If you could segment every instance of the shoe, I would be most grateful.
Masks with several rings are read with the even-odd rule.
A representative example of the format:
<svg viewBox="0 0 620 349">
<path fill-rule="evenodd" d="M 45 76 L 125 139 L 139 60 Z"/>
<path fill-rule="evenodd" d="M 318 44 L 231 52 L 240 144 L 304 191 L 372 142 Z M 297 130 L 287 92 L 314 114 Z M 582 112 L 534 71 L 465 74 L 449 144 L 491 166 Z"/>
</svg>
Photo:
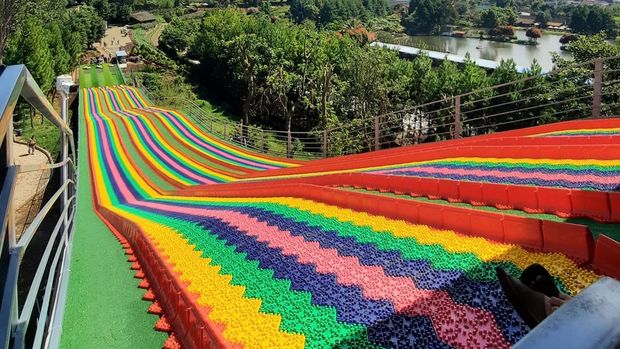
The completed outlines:
<svg viewBox="0 0 620 349">
<path fill-rule="evenodd" d="M 546 318 L 545 295 L 528 287 L 515 278 L 508 274 L 502 269 L 498 267 L 496 273 L 505 295 L 516 311 L 528 326 L 533 329 L 535 327 Z"/>
<path fill-rule="evenodd" d="M 542 265 L 538 264 L 533 264 L 524 269 L 520 278 L 521 282 L 534 290 L 542 293 L 549 297 L 559 297 L 560 293 L 551 275 Z"/>
</svg>

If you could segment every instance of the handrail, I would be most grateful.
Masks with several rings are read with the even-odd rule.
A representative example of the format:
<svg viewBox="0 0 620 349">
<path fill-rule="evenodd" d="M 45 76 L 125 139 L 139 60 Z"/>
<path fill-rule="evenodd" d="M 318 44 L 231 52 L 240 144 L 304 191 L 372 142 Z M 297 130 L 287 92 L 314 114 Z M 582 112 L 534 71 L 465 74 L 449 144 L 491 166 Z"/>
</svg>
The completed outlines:
<svg viewBox="0 0 620 349">
<path fill-rule="evenodd" d="M 72 170 L 76 168 L 71 157 L 64 160 L 56 163 L 50 164 L 49 163 L 43 164 L 17 165 L 17 172 L 20 173 L 30 172 L 34 171 L 47 170 L 54 169 L 62 167 L 66 165 L 71 165 Z"/>
<path fill-rule="evenodd" d="M 69 84 L 62 84 L 62 116 L 56 112 L 24 65 L 0 67 L 0 143 L 4 143 L 5 154 L 0 154 L 0 160 L 5 162 L 4 166 L 0 165 L 0 179 L 3 183 L 0 194 L 0 218 L 2 225 L 0 248 L 0 282 L 2 301 L 0 308 L 0 347 L 26 348 L 26 340 L 34 339 L 34 348 L 48 347 L 50 336 L 57 336 L 60 329 L 50 325 L 59 321 L 55 312 L 57 302 L 64 302 L 67 279 L 66 275 L 74 226 L 77 174 L 75 167 L 75 158 L 76 150 L 72 131 L 67 121 L 67 104 Z M 13 140 L 13 113 L 20 95 L 61 131 L 61 148 L 60 161 L 54 164 L 28 165 L 14 165 Z M 43 169 L 61 169 L 61 185 L 44 205 L 24 234 L 18 240 L 15 231 L 15 208 L 12 203 L 16 173 L 38 170 Z M 20 307 L 18 288 L 24 287 L 18 283 L 21 263 L 25 252 L 43 221 L 58 203 L 61 213 L 51 234 L 41 235 L 49 238 L 33 279 L 29 286 L 25 303 Z M 37 319 L 34 337 L 27 335 L 28 325 L 36 313 Z M 39 293 L 45 274 L 44 295 Z M 58 264 L 62 257 L 62 266 L 59 271 Z M 59 79 L 59 84 L 65 80 Z M 35 302 L 38 306 L 35 312 Z"/>
<path fill-rule="evenodd" d="M 34 308 L 35 302 L 43 276 L 47 267 L 47 263 L 51 254 L 56 241 L 56 238 L 63 224 L 63 220 L 59 218 L 53 230 L 38 267 L 33 278 L 32 285 L 27 295 L 22 309 L 18 317 L 18 321 L 16 325 L 15 336 L 16 340 L 15 345 L 17 347 L 24 347 L 24 335 Z M 62 216 L 67 215 L 70 206 L 66 206 L 61 215 Z M 24 252 L 27 244 L 20 245 L 22 254 Z M 72 196 L 68 201 L 69 204 L 73 202 L 76 196 Z M 46 318 L 48 314 L 42 313 L 42 316 Z M 50 269 L 55 270 L 55 265 L 52 265 Z M 74 220 L 74 216 L 71 216 L 70 221 Z M 58 249 L 55 254 L 57 254 L 62 250 Z M 52 287 L 48 287 L 46 291 L 51 290 Z M 57 199 L 60 195 L 60 190 L 56 198 Z M 41 211 L 40 214 L 44 212 L 45 211 Z M 40 220 L 37 224 L 40 224 Z M 48 304 L 43 305 L 48 306 Z"/>
<path fill-rule="evenodd" d="M 67 188 L 69 184 L 74 184 L 73 180 L 69 180 L 61 186 L 47 202 L 44 206 L 35 217 L 29 226 L 20 238 L 17 244 L 18 249 L 21 253 L 25 252 L 25 251 L 38 228 L 44 219 L 51 209 L 53 205 Z"/>
</svg>

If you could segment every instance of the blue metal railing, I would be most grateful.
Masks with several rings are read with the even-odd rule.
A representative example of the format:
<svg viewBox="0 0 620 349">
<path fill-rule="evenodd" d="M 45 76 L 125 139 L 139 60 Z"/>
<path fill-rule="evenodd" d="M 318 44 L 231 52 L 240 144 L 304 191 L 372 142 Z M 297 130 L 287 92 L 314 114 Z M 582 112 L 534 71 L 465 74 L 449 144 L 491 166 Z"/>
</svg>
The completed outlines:
<svg viewBox="0 0 620 349">
<path fill-rule="evenodd" d="M 0 181 L 2 185 L 0 193 L 0 254 L 0 282 L 2 302 L 0 306 L 0 348 L 49 347 L 49 339 L 59 328 L 52 326 L 64 313 L 58 309 L 57 304 L 64 304 L 71 241 L 74 227 L 76 192 L 75 146 L 72 131 L 67 122 L 67 105 L 70 83 L 59 84 L 58 88 L 62 97 L 62 117 L 58 115 L 24 65 L 18 65 L 0 68 L 0 140 L 2 152 L 0 158 L 5 163 L 0 165 Z M 60 161 L 55 164 L 44 164 L 33 166 L 15 166 L 13 149 L 13 112 L 21 95 L 31 106 L 59 128 L 61 135 L 61 150 Z M 15 221 L 15 208 L 12 203 L 17 174 L 30 171 L 43 170 L 51 170 L 60 169 L 60 186 L 43 206 L 32 222 L 21 236 L 16 236 Z M 20 284 L 20 267 L 26 252 L 45 219 L 49 218 L 57 205 L 61 214 L 56 221 L 42 253 L 31 281 L 26 285 Z M 19 302 L 19 295 L 26 293 L 24 302 Z M 36 326 L 29 325 L 36 315 Z"/>
</svg>

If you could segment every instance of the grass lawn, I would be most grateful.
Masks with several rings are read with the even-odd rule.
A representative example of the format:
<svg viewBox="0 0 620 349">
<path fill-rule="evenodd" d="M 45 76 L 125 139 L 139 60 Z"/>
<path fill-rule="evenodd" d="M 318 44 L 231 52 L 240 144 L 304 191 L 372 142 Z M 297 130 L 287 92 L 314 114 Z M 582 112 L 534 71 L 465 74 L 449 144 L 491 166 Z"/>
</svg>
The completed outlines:
<svg viewBox="0 0 620 349">
<path fill-rule="evenodd" d="M 49 151 L 53 158 L 57 155 L 60 149 L 60 130 L 46 118 L 41 116 L 39 113 L 34 118 L 32 126 L 28 117 L 23 122 L 23 133 L 22 140 L 28 140 L 33 135 L 36 137 L 37 145 Z"/>
</svg>

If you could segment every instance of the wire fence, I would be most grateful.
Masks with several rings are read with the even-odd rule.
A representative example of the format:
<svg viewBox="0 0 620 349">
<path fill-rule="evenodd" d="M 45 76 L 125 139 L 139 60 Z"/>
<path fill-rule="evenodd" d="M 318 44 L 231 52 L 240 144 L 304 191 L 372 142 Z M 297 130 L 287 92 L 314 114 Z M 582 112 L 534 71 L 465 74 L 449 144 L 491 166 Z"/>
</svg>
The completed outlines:
<svg viewBox="0 0 620 349">
<path fill-rule="evenodd" d="M 454 96 L 447 96 L 442 99 L 365 119 L 354 119 L 335 128 L 302 132 L 270 130 L 250 125 L 245 125 L 211 114 L 190 100 L 154 96 L 143 88 L 156 104 L 173 107 L 182 111 L 206 131 L 222 139 L 253 151 L 279 157 L 308 159 L 344 155 L 415 144 L 473 136 L 580 118 L 617 116 L 620 112 L 620 56 L 598 59 L 510 82 L 485 88 Z"/>
</svg>

